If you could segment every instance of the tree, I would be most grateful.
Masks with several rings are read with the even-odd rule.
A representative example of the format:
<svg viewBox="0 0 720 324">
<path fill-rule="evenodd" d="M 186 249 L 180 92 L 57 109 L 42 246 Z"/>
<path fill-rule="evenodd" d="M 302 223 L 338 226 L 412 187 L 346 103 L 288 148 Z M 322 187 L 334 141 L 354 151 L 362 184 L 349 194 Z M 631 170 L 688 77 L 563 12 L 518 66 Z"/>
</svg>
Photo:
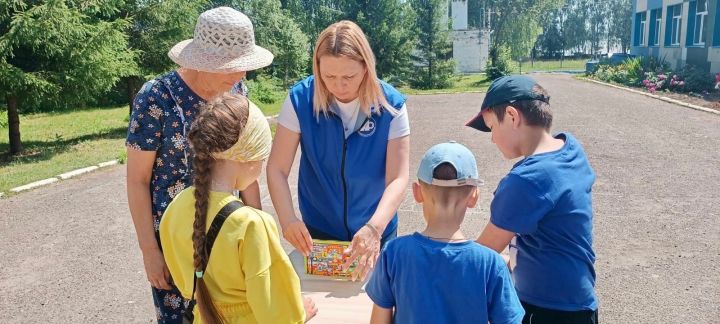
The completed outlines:
<svg viewBox="0 0 720 324">
<path fill-rule="evenodd" d="M 136 70 L 131 74 L 123 78 L 127 93 L 128 101 L 131 105 L 134 97 L 142 83 L 149 79 L 173 69 L 176 64 L 166 56 L 171 47 L 182 40 L 192 38 L 195 24 L 198 17 L 206 3 L 202 0 L 127 0 L 116 17 L 132 17 L 131 27 L 127 29 L 127 33 L 129 41 L 129 48 L 137 52 L 135 58 Z"/>
<path fill-rule="evenodd" d="M 290 17 L 290 12 L 281 8 L 280 0 L 249 0 L 237 4 L 239 10 L 243 11 L 253 21 L 257 44 L 266 48 L 276 56 L 270 69 L 264 69 L 262 73 L 267 73 L 283 81 L 284 88 L 288 87 L 290 83 L 295 81 L 306 74 L 309 60 L 310 45 L 308 37 L 304 34 L 297 23 Z"/>
<path fill-rule="evenodd" d="M 296 20 L 300 22 L 301 29 L 308 35 L 313 46 L 321 31 L 331 24 L 344 19 L 356 22 L 362 29 L 366 35 L 376 57 L 377 73 L 380 78 L 395 77 L 404 77 L 411 66 L 410 54 L 415 45 L 416 39 L 414 24 L 415 18 L 412 8 L 405 0 L 284 0 L 284 7 L 288 9 Z"/>
<path fill-rule="evenodd" d="M 585 0 L 568 0 L 568 2 L 564 8 L 565 16 L 564 30 L 563 37 L 566 49 L 571 49 L 575 52 L 584 52 L 585 45 L 589 37 L 588 26 L 587 28 L 588 13 L 586 9 Z"/>
<path fill-rule="evenodd" d="M 487 0 L 486 2 L 491 9 L 498 14 L 492 21 L 490 27 L 494 30 L 493 47 L 506 46 L 510 49 L 512 58 L 519 61 L 529 56 L 533 48 L 538 36 L 542 33 L 542 29 L 540 25 L 540 17 L 546 17 L 552 10 L 561 6 L 565 2 L 562 0 Z"/>
<path fill-rule="evenodd" d="M 565 50 L 564 45 L 563 33 L 564 15 L 563 9 L 555 9 L 546 16 L 541 22 L 543 31 L 537 42 L 538 51 L 540 52 L 542 56 L 550 58 L 558 58 L 562 59 Z"/>
<path fill-rule="evenodd" d="M 347 1 L 344 7 L 348 19 L 355 21 L 362 29 L 366 35 L 376 57 L 376 68 L 379 79 L 391 77 L 402 78 L 406 77 L 412 64 L 410 57 L 416 42 L 415 13 L 408 2 L 400 0 L 359 0 L 355 1 Z"/>
<path fill-rule="evenodd" d="M 630 47 L 632 7 L 630 1 L 626 0 L 612 0 L 610 4 L 609 15 L 609 35 L 608 39 L 611 44 L 620 46 L 623 53 L 627 53 L 629 47 Z"/>
<path fill-rule="evenodd" d="M 108 90 L 119 78 L 127 75 L 137 68 L 134 63 L 134 52 L 128 50 L 128 39 L 124 31 L 130 26 L 127 19 L 105 20 L 119 10 L 113 1 L 79 1 L 53 0 L 28 2 L 19 0 L 0 3 L 0 72 L 0 88 L 8 106 L 8 118 L 11 155 L 23 151 L 20 133 L 19 115 L 24 104 L 41 102 L 48 107 L 63 107 L 83 104 L 97 94 Z"/>
<path fill-rule="evenodd" d="M 281 6 L 290 12 L 290 16 L 294 18 L 299 24 L 301 29 L 309 38 L 312 45 L 314 45 L 320 33 L 329 25 L 342 19 L 346 19 L 347 15 L 343 12 L 345 1 L 341 0 L 281 0 Z"/>
<path fill-rule="evenodd" d="M 608 5 L 607 1 L 589 1 L 585 3 L 586 5 L 588 15 L 590 50 L 591 54 L 596 55 L 600 54 L 601 45 L 603 38 L 606 34 L 606 31 L 608 27 Z"/>
<path fill-rule="evenodd" d="M 454 73 L 455 63 L 452 58 L 452 44 L 449 38 L 448 26 L 443 23 L 446 12 L 443 7 L 447 2 L 443 0 L 413 0 L 411 3 L 416 13 L 416 25 L 418 29 L 418 42 L 415 55 L 411 55 L 421 71 L 412 75 L 410 80 L 412 85 L 419 88 L 443 88 L 449 86 L 451 78 Z"/>
</svg>

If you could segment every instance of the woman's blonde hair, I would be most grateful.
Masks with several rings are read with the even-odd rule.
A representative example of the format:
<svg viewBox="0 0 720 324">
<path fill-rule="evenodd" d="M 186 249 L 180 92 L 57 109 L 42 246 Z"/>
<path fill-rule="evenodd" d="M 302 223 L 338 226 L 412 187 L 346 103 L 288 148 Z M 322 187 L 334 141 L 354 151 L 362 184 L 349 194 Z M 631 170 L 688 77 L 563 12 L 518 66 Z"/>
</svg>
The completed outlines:
<svg viewBox="0 0 720 324">
<path fill-rule="evenodd" d="M 343 20 L 329 26 L 321 33 L 317 40 L 313 56 L 313 73 L 315 77 L 315 81 L 313 98 L 314 102 L 314 111 L 317 118 L 321 113 L 326 115 L 334 97 L 327 88 L 322 79 L 319 64 L 321 57 L 328 55 L 348 58 L 361 63 L 365 66 L 366 72 L 358 90 L 359 96 L 360 109 L 369 117 L 372 107 L 376 107 L 375 113 L 380 113 L 379 107 L 383 107 L 394 115 L 399 112 L 387 102 L 375 70 L 375 58 L 366 36 L 358 25 L 351 21 Z"/>
</svg>

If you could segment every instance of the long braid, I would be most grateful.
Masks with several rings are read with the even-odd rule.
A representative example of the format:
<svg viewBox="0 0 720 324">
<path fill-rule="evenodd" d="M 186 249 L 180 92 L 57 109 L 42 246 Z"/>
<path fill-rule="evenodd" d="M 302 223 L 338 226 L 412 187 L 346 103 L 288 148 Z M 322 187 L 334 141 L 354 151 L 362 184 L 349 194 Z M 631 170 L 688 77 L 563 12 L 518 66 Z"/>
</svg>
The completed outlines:
<svg viewBox="0 0 720 324">
<path fill-rule="evenodd" d="M 243 97 L 226 94 L 219 99 L 207 104 L 194 121 L 188 137 L 194 152 L 193 163 L 193 180 L 195 204 L 195 213 L 192 238 L 193 244 L 193 263 L 196 272 L 206 268 L 208 263 L 208 251 L 206 250 L 207 228 L 211 175 L 211 168 L 214 162 L 213 153 L 225 151 L 236 143 L 248 117 L 248 101 Z M 197 280 L 196 299 L 203 322 L 210 324 L 223 323 L 225 322 L 215 306 L 206 285 L 204 275 Z"/>
<path fill-rule="evenodd" d="M 206 233 L 207 221 L 208 204 L 210 188 L 210 171 L 211 159 L 203 152 L 196 152 L 193 160 L 194 172 L 194 177 L 195 217 L 193 225 L 193 233 L 192 237 L 194 250 L 193 257 L 195 271 L 200 271 L 206 268 L 208 261 L 208 255 L 206 247 L 206 241 L 207 237 Z M 205 283 L 204 276 L 197 280 L 197 304 L 205 322 L 210 324 L 217 323 L 223 323 L 222 318 L 212 302 Z"/>
</svg>

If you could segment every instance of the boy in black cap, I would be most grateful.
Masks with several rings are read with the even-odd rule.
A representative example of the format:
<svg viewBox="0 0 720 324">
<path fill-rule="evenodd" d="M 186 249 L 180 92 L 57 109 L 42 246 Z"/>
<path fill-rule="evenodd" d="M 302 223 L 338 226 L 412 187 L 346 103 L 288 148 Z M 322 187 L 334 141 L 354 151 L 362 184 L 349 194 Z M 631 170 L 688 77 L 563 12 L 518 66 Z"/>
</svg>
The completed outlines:
<svg viewBox="0 0 720 324">
<path fill-rule="evenodd" d="M 518 295 L 526 312 L 522 323 L 597 323 L 598 304 L 595 289 L 594 252 L 592 248 L 592 214 L 591 189 L 596 177 L 579 142 L 569 133 L 550 134 L 552 119 L 547 92 L 530 77 L 513 75 L 494 80 L 482 104 L 480 113 L 465 125 L 486 132 L 491 132 L 491 138 L 506 159 L 522 158 L 499 183 L 491 204 L 491 218 L 477 241 L 499 252 L 509 246 L 512 273 Z"/>
</svg>

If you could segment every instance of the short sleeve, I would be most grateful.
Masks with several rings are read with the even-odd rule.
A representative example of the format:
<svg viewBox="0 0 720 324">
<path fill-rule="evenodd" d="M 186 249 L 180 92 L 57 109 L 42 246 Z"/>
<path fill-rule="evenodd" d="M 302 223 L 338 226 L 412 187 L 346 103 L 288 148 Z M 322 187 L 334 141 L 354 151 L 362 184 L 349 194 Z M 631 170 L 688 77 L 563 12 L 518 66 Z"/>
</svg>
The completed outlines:
<svg viewBox="0 0 720 324">
<path fill-rule="evenodd" d="M 388 272 L 387 266 L 388 264 L 388 254 L 386 248 L 382 253 L 376 266 L 366 286 L 366 291 L 371 300 L 380 307 L 388 309 L 395 307 L 395 299 L 393 295 L 391 287 L 392 281 Z"/>
<path fill-rule="evenodd" d="M 493 267 L 495 274 L 490 277 L 487 288 L 488 300 L 488 317 L 490 322 L 494 324 L 516 324 L 521 322 L 524 315 L 524 311 L 518 297 L 514 286 L 510 276 L 509 271 L 499 255 L 497 257 L 496 267 Z"/>
<path fill-rule="evenodd" d="M 134 99 L 129 123 L 126 141 L 126 146 L 137 150 L 150 151 L 156 151 L 160 148 L 161 142 L 164 107 L 163 97 L 160 94 L 160 83 L 153 80 L 144 84 Z"/>
<path fill-rule="evenodd" d="M 553 204 L 546 196 L 545 192 L 540 190 L 537 185 L 522 177 L 511 173 L 501 180 L 491 203 L 491 221 L 494 225 L 511 232 L 522 234 L 528 234 L 535 231 L 538 223 L 552 208 Z"/>
<path fill-rule="evenodd" d="M 290 130 L 296 133 L 301 133 L 300 128 L 299 120 L 296 112 L 289 95 L 288 95 L 285 100 L 281 108 L 281 110 L 278 116 L 277 122 L 281 125 Z"/>
<path fill-rule="evenodd" d="M 410 128 L 408 115 L 407 108 L 405 104 L 404 104 L 398 115 L 394 117 L 390 124 L 390 128 L 389 135 L 388 139 L 390 140 L 406 136 L 410 134 Z"/>
</svg>

